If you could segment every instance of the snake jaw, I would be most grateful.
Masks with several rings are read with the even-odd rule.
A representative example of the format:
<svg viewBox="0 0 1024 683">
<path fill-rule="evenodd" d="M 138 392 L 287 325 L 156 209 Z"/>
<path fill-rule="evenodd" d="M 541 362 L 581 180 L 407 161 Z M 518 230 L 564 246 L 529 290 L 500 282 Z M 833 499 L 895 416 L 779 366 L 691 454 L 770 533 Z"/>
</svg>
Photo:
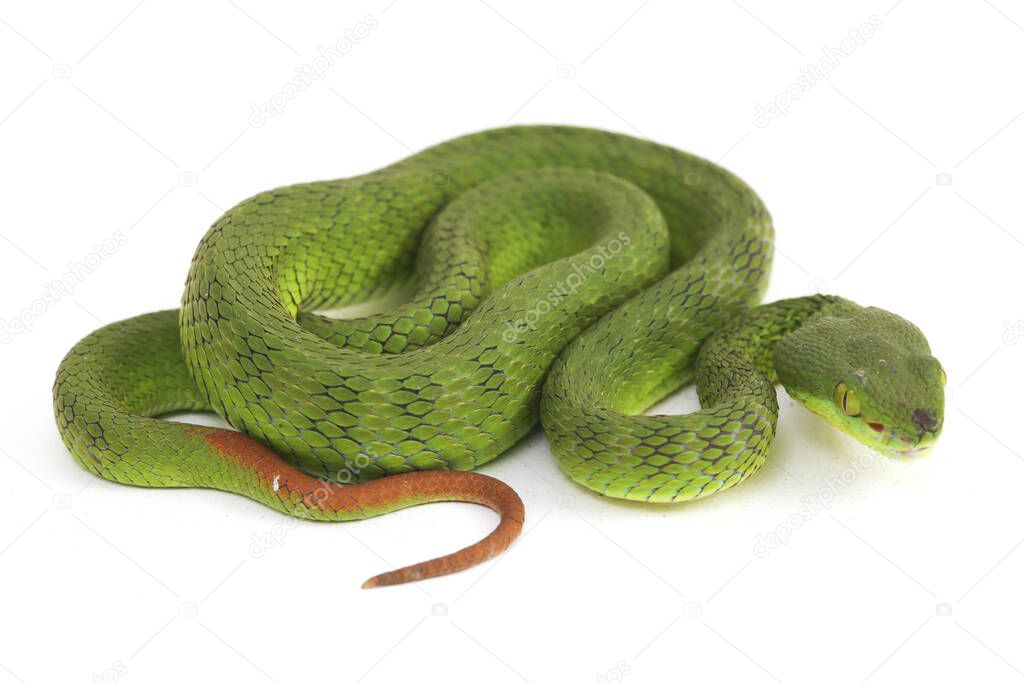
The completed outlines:
<svg viewBox="0 0 1024 683">
<path fill-rule="evenodd" d="M 887 456 L 897 458 L 910 458 L 922 456 L 930 452 L 937 440 L 937 434 L 927 432 L 913 436 L 909 436 L 900 433 L 897 429 L 878 422 L 865 421 L 866 427 L 877 434 L 877 438 L 870 441 L 861 438 L 856 434 L 852 432 L 854 436 L 873 449 Z"/>
<path fill-rule="evenodd" d="M 877 452 L 890 457 L 900 458 L 919 457 L 930 451 L 937 441 L 938 433 L 927 432 L 912 437 L 899 433 L 895 427 L 876 420 L 868 419 L 865 415 L 847 416 L 839 411 L 831 400 L 820 399 L 813 395 L 803 393 L 796 389 L 787 387 L 787 392 L 792 397 L 833 426 L 854 438 L 859 442 Z"/>
<path fill-rule="evenodd" d="M 930 452 L 936 443 L 938 436 L 938 432 L 924 432 L 916 438 L 900 437 L 900 441 L 906 447 L 893 449 L 889 455 L 902 458 L 915 458 L 923 456 Z"/>
<path fill-rule="evenodd" d="M 900 445 L 891 447 L 883 446 L 875 446 L 875 448 L 884 454 L 891 456 L 904 458 L 921 456 L 929 452 L 937 440 L 927 432 L 916 439 L 897 435 L 896 430 L 888 427 L 881 422 L 866 421 L 867 426 L 875 432 L 888 438 L 890 442 L 896 443 Z"/>
</svg>

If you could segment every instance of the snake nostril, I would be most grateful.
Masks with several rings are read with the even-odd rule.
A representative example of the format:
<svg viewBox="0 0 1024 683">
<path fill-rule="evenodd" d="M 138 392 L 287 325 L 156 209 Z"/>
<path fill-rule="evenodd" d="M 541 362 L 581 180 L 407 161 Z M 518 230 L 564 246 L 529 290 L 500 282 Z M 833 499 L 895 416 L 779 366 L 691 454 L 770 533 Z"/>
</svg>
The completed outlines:
<svg viewBox="0 0 1024 683">
<path fill-rule="evenodd" d="M 929 432 L 934 431 L 937 425 L 937 420 L 934 411 L 919 408 L 914 410 L 912 418 L 915 425 L 923 432 Z"/>
</svg>

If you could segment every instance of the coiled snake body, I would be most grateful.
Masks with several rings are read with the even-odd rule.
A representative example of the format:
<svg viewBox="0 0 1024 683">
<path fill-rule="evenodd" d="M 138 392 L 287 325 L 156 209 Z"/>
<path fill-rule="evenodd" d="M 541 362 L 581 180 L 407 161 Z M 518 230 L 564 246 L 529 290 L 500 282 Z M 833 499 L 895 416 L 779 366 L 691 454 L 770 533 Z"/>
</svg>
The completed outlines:
<svg viewBox="0 0 1024 683">
<path fill-rule="evenodd" d="M 456 499 L 492 506 L 502 522 L 489 537 L 457 553 L 374 577 L 365 586 L 397 583 L 457 571 L 503 551 L 522 527 L 524 511 L 518 496 L 500 481 L 468 471 L 497 457 L 541 420 L 562 469 L 575 481 L 605 495 L 652 502 L 688 501 L 734 485 L 760 468 L 773 438 L 778 412 L 774 383 L 861 440 L 885 452 L 915 452 L 931 446 L 941 427 L 944 376 L 917 327 L 892 314 L 834 297 L 792 299 L 747 310 L 764 292 L 772 254 L 773 227 L 761 200 L 743 182 L 715 164 L 664 146 L 598 130 L 519 126 L 454 139 L 363 177 L 291 186 L 264 192 L 232 208 L 212 226 L 195 252 L 180 311 L 163 311 L 109 325 L 81 340 L 61 363 L 54 388 L 55 417 L 67 447 L 85 468 L 106 479 L 143 486 L 215 488 L 240 493 L 289 514 L 319 520 L 357 520 L 419 503 Z M 703 410 L 684 416 L 644 416 L 646 408 L 695 377 Z M 355 319 L 333 319 L 314 312 L 387 295 L 402 301 L 385 311 Z M 155 420 L 164 413 L 213 409 L 240 432 Z"/>
</svg>

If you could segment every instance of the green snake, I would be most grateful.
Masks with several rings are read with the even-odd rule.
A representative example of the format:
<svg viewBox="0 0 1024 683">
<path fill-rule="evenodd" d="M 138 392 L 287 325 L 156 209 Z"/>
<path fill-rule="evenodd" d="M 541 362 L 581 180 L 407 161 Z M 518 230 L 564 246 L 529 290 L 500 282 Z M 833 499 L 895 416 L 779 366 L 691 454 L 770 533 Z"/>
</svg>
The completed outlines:
<svg viewBox="0 0 1024 683">
<path fill-rule="evenodd" d="M 469 471 L 495 458 L 541 422 L 562 470 L 577 483 L 606 496 L 661 503 L 698 499 L 741 482 L 762 466 L 776 431 L 778 404 L 773 384 L 872 448 L 896 456 L 926 451 L 942 427 L 945 374 L 918 328 L 896 315 L 829 295 L 790 299 L 755 307 L 766 287 L 773 249 L 772 222 L 760 198 L 740 179 L 713 163 L 666 146 L 613 133 L 568 127 L 510 127 L 459 137 L 357 178 L 292 185 L 260 193 L 229 210 L 210 227 L 192 259 L 181 307 L 108 325 L 76 343 L 59 367 L 54 388 L 55 419 L 67 448 L 88 471 L 112 481 L 148 487 L 206 487 L 239 493 L 291 515 L 317 520 L 354 520 L 432 501 L 470 501 L 495 508 L 502 520 L 489 536 L 459 552 L 373 577 L 364 587 L 399 583 L 458 571 L 502 552 L 519 535 L 525 515 L 521 499 L 501 481 Z M 646 415 L 651 405 L 693 380 L 703 409 L 687 415 Z M 168 412 L 214 410 L 239 431 L 155 419 Z M 395 302 L 370 315 L 339 320 L 316 312 L 381 298 Z"/>
</svg>

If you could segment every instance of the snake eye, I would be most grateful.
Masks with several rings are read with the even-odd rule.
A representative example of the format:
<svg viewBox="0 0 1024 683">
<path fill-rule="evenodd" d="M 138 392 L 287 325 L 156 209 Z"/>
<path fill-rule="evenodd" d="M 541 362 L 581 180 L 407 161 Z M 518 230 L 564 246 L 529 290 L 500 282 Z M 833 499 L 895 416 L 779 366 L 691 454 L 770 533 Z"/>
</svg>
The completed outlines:
<svg viewBox="0 0 1024 683">
<path fill-rule="evenodd" d="M 946 372 L 944 368 L 940 367 L 941 380 L 944 387 L 946 385 L 947 381 L 947 377 Z"/>
<path fill-rule="evenodd" d="M 837 407 L 841 409 L 848 416 L 854 417 L 860 415 L 860 407 L 859 400 L 854 391 L 849 388 L 845 383 L 840 382 L 834 389 L 833 399 Z"/>
</svg>

